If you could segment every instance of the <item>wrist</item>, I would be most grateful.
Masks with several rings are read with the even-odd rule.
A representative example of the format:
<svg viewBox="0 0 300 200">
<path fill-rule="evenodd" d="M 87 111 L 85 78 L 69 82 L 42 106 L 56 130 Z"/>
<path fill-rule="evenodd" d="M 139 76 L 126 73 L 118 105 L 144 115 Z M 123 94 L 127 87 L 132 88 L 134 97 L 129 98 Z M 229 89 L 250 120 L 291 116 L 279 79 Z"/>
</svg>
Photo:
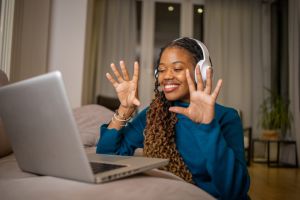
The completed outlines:
<svg viewBox="0 0 300 200">
<path fill-rule="evenodd" d="M 124 120 L 131 118 L 132 115 L 135 111 L 136 109 L 135 105 L 134 107 L 125 107 L 121 105 L 120 105 L 118 109 L 116 111 L 117 116 Z"/>
</svg>

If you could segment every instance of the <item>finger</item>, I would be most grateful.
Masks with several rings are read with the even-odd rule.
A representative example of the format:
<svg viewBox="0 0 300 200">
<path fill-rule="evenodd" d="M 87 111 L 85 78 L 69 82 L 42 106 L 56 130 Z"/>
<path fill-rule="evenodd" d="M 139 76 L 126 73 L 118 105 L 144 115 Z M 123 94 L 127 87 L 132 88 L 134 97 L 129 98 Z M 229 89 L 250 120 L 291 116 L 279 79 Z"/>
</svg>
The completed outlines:
<svg viewBox="0 0 300 200">
<path fill-rule="evenodd" d="M 203 85 L 202 75 L 200 69 L 199 65 L 197 64 L 196 68 L 196 72 L 197 84 L 197 90 L 203 91 L 204 86 Z"/>
<path fill-rule="evenodd" d="M 187 116 L 187 109 L 183 107 L 173 106 L 174 107 L 170 107 L 169 110 L 170 111 L 175 113 L 182 114 L 186 116 Z"/>
<path fill-rule="evenodd" d="M 139 96 L 138 87 L 136 87 L 135 94 L 135 96 L 138 100 Z"/>
<path fill-rule="evenodd" d="M 126 67 L 124 61 L 120 61 L 120 64 L 122 72 L 124 79 L 124 80 L 129 81 L 129 75 Z"/>
<path fill-rule="evenodd" d="M 206 74 L 207 79 L 206 81 L 206 85 L 204 91 L 206 94 L 210 94 L 212 89 L 212 72 L 213 74 L 212 69 L 210 66 L 208 69 L 207 67 Z"/>
<path fill-rule="evenodd" d="M 139 74 L 139 65 L 137 61 L 135 61 L 134 64 L 134 68 L 133 79 L 132 77 L 133 83 L 134 81 L 137 85 Z"/>
<path fill-rule="evenodd" d="M 133 101 L 133 104 L 137 106 L 140 106 L 140 102 L 136 97 Z"/>
<path fill-rule="evenodd" d="M 222 84 L 222 79 L 219 79 L 217 83 L 217 85 L 215 89 L 212 94 L 212 96 L 214 99 L 215 100 L 216 100 L 219 94 Z"/>
<path fill-rule="evenodd" d="M 114 63 L 111 63 L 111 68 L 113 72 L 117 78 L 119 82 L 123 82 L 124 81 L 122 77 L 117 69 L 117 68 Z"/>
<path fill-rule="evenodd" d="M 192 79 L 191 78 L 190 73 L 188 69 L 186 69 L 186 77 L 188 84 L 190 93 L 195 91 L 195 85 Z"/>
<path fill-rule="evenodd" d="M 108 73 L 106 73 L 106 75 L 107 79 L 111 82 L 114 87 L 116 88 L 118 84 L 112 76 Z"/>
</svg>

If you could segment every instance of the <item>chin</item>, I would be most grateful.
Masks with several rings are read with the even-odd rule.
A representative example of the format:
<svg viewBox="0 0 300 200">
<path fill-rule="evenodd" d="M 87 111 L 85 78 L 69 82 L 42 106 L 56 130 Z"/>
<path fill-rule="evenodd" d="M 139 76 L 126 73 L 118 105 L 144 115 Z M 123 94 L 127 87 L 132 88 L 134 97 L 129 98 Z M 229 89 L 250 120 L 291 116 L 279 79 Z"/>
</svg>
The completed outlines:
<svg viewBox="0 0 300 200">
<path fill-rule="evenodd" d="M 180 99 L 178 95 L 170 94 L 163 93 L 165 94 L 165 98 L 169 101 L 175 101 Z"/>
<path fill-rule="evenodd" d="M 164 93 L 165 97 L 168 101 L 178 101 L 189 102 L 189 94 L 183 95 L 178 94 L 174 93 Z"/>
</svg>

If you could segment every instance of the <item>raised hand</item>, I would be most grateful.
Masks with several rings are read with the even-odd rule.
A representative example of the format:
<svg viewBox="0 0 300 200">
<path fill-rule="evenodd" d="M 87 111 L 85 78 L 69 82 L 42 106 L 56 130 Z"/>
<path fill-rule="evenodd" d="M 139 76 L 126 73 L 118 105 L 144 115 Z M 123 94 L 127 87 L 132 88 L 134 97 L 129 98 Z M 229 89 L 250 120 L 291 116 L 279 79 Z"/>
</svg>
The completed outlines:
<svg viewBox="0 0 300 200">
<path fill-rule="evenodd" d="M 169 108 L 170 111 L 182 114 L 186 116 L 196 123 L 201 123 L 208 124 L 214 119 L 215 111 L 214 106 L 222 84 L 222 79 L 218 80 L 217 85 L 212 93 L 212 68 L 207 69 L 206 74 L 207 72 L 207 78 L 206 85 L 204 85 L 199 67 L 196 67 L 196 71 L 198 83 L 196 88 L 193 80 L 191 79 L 190 74 L 188 68 L 186 71 L 186 76 L 189 88 L 190 96 L 190 103 L 187 108 L 175 106 Z"/>
<path fill-rule="evenodd" d="M 137 95 L 139 70 L 139 66 L 138 62 L 134 62 L 134 71 L 132 79 L 130 80 L 124 61 L 120 61 L 120 65 L 122 73 L 122 77 L 114 63 L 111 64 L 111 68 L 113 72 L 117 79 L 117 80 L 114 79 L 111 74 L 107 73 L 106 74 L 107 79 L 111 82 L 116 91 L 117 95 L 122 107 L 128 109 L 135 107 L 140 105 L 140 101 L 138 99 Z"/>
</svg>

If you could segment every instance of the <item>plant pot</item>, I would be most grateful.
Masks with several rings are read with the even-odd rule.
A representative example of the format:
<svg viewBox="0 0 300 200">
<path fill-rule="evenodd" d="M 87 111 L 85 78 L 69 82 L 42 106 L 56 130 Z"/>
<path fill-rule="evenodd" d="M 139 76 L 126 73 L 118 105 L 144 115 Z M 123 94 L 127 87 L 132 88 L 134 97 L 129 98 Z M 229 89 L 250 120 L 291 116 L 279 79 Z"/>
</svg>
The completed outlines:
<svg viewBox="0 0 300 200">
<path fill-rule="evenodd" d="M 261 139 L 272 140 L 276 140 L 280 139 L 280 130 L 262 130 Z"/>
</svg>

